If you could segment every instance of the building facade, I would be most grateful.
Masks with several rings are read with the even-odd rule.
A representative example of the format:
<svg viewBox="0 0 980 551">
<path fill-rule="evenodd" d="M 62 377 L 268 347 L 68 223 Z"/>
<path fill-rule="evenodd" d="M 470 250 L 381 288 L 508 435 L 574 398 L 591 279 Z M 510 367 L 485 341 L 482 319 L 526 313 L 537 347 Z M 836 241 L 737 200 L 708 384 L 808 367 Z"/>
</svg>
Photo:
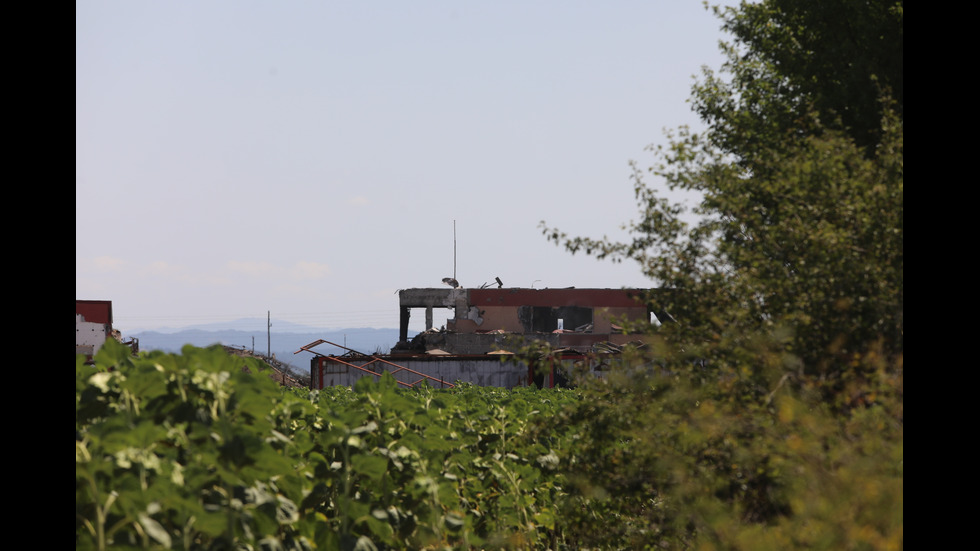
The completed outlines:
<svg viewBox="0 0 980 551">
<path fill-rule="evenodd" d="M 560 366 L 576 362 L 595 372 L 604 369 L 623 346 L 630 344 L 642 346 L 644 331 L 629 332 L 628 328 L 643 327 L 651 322 L 654 313 L 647 300 L 647 291 L 637 289 L 545 289 L 501 288 L 433 288 L 399 290 L 400 324 L 398 342 L 387 356 L 367 356 L 349 352 L 341 356 L 325 356 L 311 349 L 326 341 L 318 341 L 302 349 L 317 355 L 311 360 L 311 380 L 315 389 L 337 384 L 350 386 L 363 376 L 377 376 L 386 371 L 393 373 L 400 384 L 410 386 L 426 381 L 434 386 L 446 386 L 458 381 L 488 386 L 553 386 L 561 381 Z M 541 342 L 557 353 L 537 365 L 528 365 L 513 357 L 515 343 Z M 409 324 L 413 311 L 423 310 L 426 330 L 409 338 Z M 449 309 L 453 315 L 442 329 L 433 328 L 434 309 Z"/>
</svg>

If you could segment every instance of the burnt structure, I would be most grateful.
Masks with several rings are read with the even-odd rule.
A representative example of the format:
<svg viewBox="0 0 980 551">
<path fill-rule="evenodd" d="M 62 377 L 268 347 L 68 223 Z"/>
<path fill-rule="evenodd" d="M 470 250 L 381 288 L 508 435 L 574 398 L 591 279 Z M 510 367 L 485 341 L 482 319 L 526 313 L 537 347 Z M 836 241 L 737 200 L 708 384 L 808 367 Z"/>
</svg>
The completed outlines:
<svg viewBox="0 0 980 551">
<path fill-rule="evenodd" d="M 645 301 L 644 290 L 626 289 L 565 289 L 489 288 L 475 289 L 454 288 L 450 289 L 407 289 L 399 292 L 400 310 L 399 342 L 391 353 L 418 353 L 436 349 L 452 354 L 486 354 L 499 347 L 503 335 L 516 334 L 548 342 L 552 347 L 576 350 L 588 350 L 598 343 L 626 344 L 637 337 L 625 334 L 619 323 L 650 322 L 652 311 Z M 408 341 L 408 326 L 413 309 L 425 309 L 426 331 Z M 433 311 L 436 307 L 453 310 L 454 316 L 448 320 L 444 331 L 433 331 Z"/>
<path fill-rule="evenodd" d="M 643 333 L 629 334 L 621 324 L 641 326 L 652 321 L 652 315 L 663 321 L 670 318 L 649 305 L 650 291 L 635 289 L 551 289 L 503 288 L 498 279 L 498 288 L 464 289 L 453 280 L 445 282 L 453 288 L 418 288 L 399 291 L 400 320 L 399 341 L 388 355 L 366 355 L 328 341 L 319 340 L 299 349 L 315 354 L 311 361 L 311 388 L 352 384 L 361 377 L 378 377 L 385 372 L 392 373 L 399 385 L 411 386 L 426 383 L 439 387 L 451 386 L 458 381 L 507 388 L 532 385 L 549 387 L 562 384 L 563 375 L 578 364 L 598 376 L 614 362 L 626 344 L 643 346 Z M 555 352 L 527 363 L 508 349 L 513 336 L 545 342 Z M 424 310 L 426 330 L 409 339 L 409 324 L 413 310 Z M 449 309 L 453 315 L 440 330 L 433 328 L 434 309 Z M 325 355 L 313 349 L 324 344 L 347 350 L 342 356 Z"/>
</svg>

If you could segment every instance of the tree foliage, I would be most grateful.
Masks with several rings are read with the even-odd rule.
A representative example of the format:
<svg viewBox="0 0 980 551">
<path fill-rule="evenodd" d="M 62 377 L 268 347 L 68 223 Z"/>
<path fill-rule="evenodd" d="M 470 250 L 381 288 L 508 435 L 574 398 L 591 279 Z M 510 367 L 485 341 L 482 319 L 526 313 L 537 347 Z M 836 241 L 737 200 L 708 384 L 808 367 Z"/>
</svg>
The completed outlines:
<svg viewBox="0 0 980 551">
<path fill-rule="evenodd" d="M 634 165 L 634 189 L 640 213 L 626 242 L 572 236 L 541 223 L 546 237 L 570 250 L 616 261 L 635 260 L 657 288 L 647 297 L 656 312 L 666 310 L 674 321 L 650 330 L 649 345 L 637 362 L 661 367 L 656 371 L 589 384 L 581 407 L 564 418 L 570 433 L 582 435 L 568 457 L 570 479 L 576 482 L 573 500 L 583 512 L 568 529 L 601 548 L 667 547 L 881 549 L 902 547 L 902 381 L 904 348 L 902 2 L 807 2 L 800 0 L 765 0 L 716 10 L 733 41 L 721 45 L 728 58 L 719 75 L 707 70 L 693 89 L 693 106 L 706 125 L 702 133 L 681 129 L 669 135 L 667 145 L 651 148 L 657 160 L 647 172 Z M 601 530 L 591 512 L 599 508 L 622 519 L 616 530 Z M 662 190 L 693 192 L 698 198 L 693 210 L 672 200 Z"/>
<path fill-rule="evenodd" d="M 861 18 L 829 17 L 822 4 L 777 0 L 718 10 L 726 29 L 735 34 L 734 43 L 725 44 L 727 80 L 708 71 L 694 89 L 694 104 L 708 128 L 700 134 L 681 129 L 670 137 L 669 145 L 654 147 L 658 162 L 647 171 L 669 191 L 695 192 L 700 202 L 690 211 L 645 182 L 645 173 L 634 165 L 634 187 L 641 217 L 627 226 L 632 238 L 627 243 L 570 236 L 556 229 L 544 227 L 544 233 L 573 253 L 580 251 L 603 258 L 634 260 L 661 289 L 650 298 L 680 322 L 661 331 L 682 348 L 718 365 L 724 358 L 705 357 L 736 351 L 737 341 L 762 332 L 786 354 L 786 368 L 827 379 L 831 391 L 847 377 L 854 357 L 873 353 L 900 365 L 903 348 L 903 126 L 901 96 L 890 95 L 891 88 L 901 90 L 902 3 L 861 3 Z M 830 38 L 855 35 L 853 49 L 819 50 Z M 866 43 L 879 44 L 882 36 L 900 41 L 859 57 Z M 848 75 L 849 91 L 845 95 L 839 78 L 824 77 L 828 73 Z M 899 56 L 897 71 L 886 53 Z M 859 101 L 870 93 L 874 101 Z"/>
<path fill-rule="evenodd" d="M 766 135 L 779 139 L 808 132 L 819 132 L 820 126 L 843 130 L 860 147 L 871 153 L 882 138 L 881 119 L 890 109 L 903 118 L 903 2 L 891 0 L 808 2 L 804 0 L 768 0 L 763 2 L 743 2 L 738 7 L 714 8 L 723 20 L 723 29 L 732 35 L 732 42 L 722 46 L 729 59 L 723 68 L 733 76 L 730 80 L 717 79 L 709 72 L 695 93 L 695 108 L 712 130 L 715 143 L 738 156 L 750 149 L 779 149 L 779 141 L 765 140 Z M 883 96 L 892 100 L 887 106 L 881 103 Z M 810 120 L 812 114 L 818 115 L 818 120 Z"/>
</svg>

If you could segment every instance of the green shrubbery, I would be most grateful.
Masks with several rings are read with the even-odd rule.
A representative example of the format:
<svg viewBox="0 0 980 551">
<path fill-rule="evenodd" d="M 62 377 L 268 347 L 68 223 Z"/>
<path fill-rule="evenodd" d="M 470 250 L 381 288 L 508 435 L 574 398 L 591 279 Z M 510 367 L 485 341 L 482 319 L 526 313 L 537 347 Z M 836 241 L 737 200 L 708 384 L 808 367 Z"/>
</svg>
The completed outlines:
<svg viewBox="0 0 980 551">
<path fill-rule="evenodd" d="M 903 545 L 903 431 L 900 400 L 886 393 L 874 397 L 877 403 L 841 413 L 823 401 L 821 391 L 788 384 L 757 400 L 732 391 L 739 384 L 733 372 L 720 382 L 704 377 L 704 367 L 689 370 L 582 383 L 580 397 L 546 430 L 565 438 L 560 455 L 566 496 L 561 505 L 563 539 L 594 549 L 901 549 Z"/>
<path fill-rule="evenodd" d="M 195 549 L 351 549 L 550 548 L 559 540 L 558 503 L 562 494 L 556 452 L 561 439 L 538 431 L 539 440 L 529 440 L 530 429 L 548 424 L 561 407 L 577 399 L 574 391 L 488 388 L 463 384 L 448 390 L 398 388 L 389 374 L 376 381 L 364 379 L 353 389 L 338 387 L 316 392 L 280 388 L 257 361 L 227 355 L 220 349 L 185 348 L 181 355 L 152 353 L 130 358 L 128 349 L 107 343 L 93 367 L 76 360 L 76 548 L 115 547 Z"/>
<path fill-rule="evenodd" d="M 716 382 L 687 373 L 610 376 L 603 380 L 582 380 L 578 390 L 520 388 L 509 390 L 462 384 L 453 389 L 400 389 L 390 376 L 317 392 L 279 387 L 255 360 L 228 355 L 220 349 L 185 348 L 181 355 L 151 353 L 131 358 L 129 349 L 109 342 L 91 367 L 76 361 L 76 548 L 271 549 L 568 549 L 705 548 L 732 549 L 893 549 L 902 547 L 903 443 L 900 403 L 885 393 L 843 417 L 821 401 L 819 391 L 777 391 L 770 400 L 752 401 L 731 392 L 733 382 Z"/>
<path fill-rule="evenodd" d="M 279 388 L 254 360 L 230 357 L 218 349 L 186 348 L 181 355 L 150 353 L 136 358 L 110 340 L 90 367 L 76 356 L 76 548 L 273 549 L 883 549 L 903 549 L 904 153 L 902 70 L 903 2 L 823 2 L 767 0 L 718 11 L 733 37 L 724 79 L 708 72 L 694 90 L 694 107 L 708 126 L 702 135 L 681 131 L 662 149 L 650 173 L 669 189 L 694 192 L 701 198 L 692 218 L 636 174 L 635 187 L 640 213 L 628 243 L 576 238 L 546 227 L 545 234 L 571 251 L 636 262 L 660 289 L 648 297 L 653 311 L 670 313 L 675 322 L 648 329 L 646 348 L 627 351 L 619 369 L 570 390 L 495 389 L 462 385 L 450 390 L 398 389 L 391 377 L 313 393 Z"/>
</svg>

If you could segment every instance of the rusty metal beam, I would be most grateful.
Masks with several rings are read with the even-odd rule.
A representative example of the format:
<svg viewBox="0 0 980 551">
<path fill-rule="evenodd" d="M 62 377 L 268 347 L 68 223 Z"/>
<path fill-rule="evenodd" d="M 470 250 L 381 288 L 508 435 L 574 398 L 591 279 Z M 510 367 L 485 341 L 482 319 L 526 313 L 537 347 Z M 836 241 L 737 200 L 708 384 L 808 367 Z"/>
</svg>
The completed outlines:
<svg viewBox="0 0 980 551">
<path fill-rule="evenodd" d="M 380 377 L 381 374 L 364 368 L 367 366 L 376 363 L 380 363 L 397 368 L 389 373 L 393 375 L 399 372 L 405 371 L 419 376 L 423 378 L 411 384 L 395 380 L 400 384 L 412 387 L 426 379 L 439 382 L 442 385 L 454 388 L 453 384 L 447 383 L 443 380 L 431 376 L 391 362 L 377 356 L 364 354 L 352 349 L 321 339 L 304 346 L 294 354 L 302 351 L 306 351 L 325 358 L 329 361 L 342 364 L 371 374 Z M 342 360 L 334 356 L 326 356 L 310 349 L 321 344 L 329 344 L 361 355 L 372 359 L 362 366 L 358 366 Z"/>
</svg>

